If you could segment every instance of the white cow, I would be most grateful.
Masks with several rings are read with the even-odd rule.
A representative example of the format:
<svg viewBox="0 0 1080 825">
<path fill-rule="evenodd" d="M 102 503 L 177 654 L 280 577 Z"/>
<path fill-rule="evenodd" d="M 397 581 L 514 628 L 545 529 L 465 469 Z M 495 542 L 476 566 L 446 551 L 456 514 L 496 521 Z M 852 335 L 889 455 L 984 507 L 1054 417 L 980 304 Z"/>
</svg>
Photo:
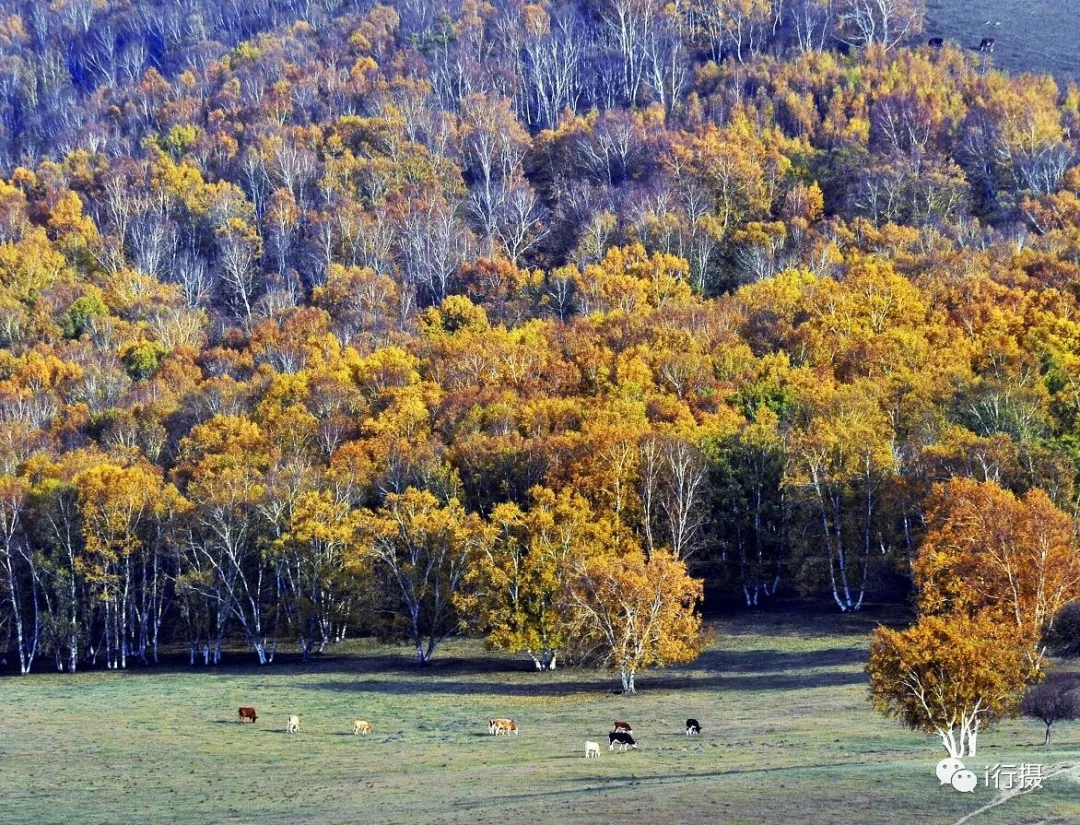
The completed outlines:
<svg viewBox="0 0 1080 825">
<path fill-rule="evenodd" d="M 372 729 L 371 725 L 368 721 L 362 720 L 354 720 L 354 735 L 362 735 L 366 736 L 367 734 L 371 733 Z"/>
<path fill-rule="evenodd" d="M 287 733 L 298 733 L 300 726 L 300 715 L 290 715 L 288 720 Z"/>
<path fill-rule="evenodd" d="M 585 745 L 585 758 L 599 758 L 600 748 L 598 743 L 586 740 Z"/>
</svg>

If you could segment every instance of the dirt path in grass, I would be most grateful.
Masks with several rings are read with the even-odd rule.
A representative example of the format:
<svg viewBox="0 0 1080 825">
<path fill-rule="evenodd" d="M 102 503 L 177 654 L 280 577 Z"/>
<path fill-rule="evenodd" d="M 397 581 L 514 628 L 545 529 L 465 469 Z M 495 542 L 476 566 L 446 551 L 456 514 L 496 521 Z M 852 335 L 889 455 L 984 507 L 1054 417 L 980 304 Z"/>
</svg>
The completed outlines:
<svg viewBox="0 0 1080 825">
<path fill-rule="evenodd" d="M 957 820 L 953 825 L 964 825 L 975 817 L 993 808 L 1001 805 L 1017 797 L 1025 795 L 1040 788 L 1038 786 L 1032 786 L 1024 789 L 1016 788 L 1000 791 L 994 800 Z M 1042 779 L 1044 783 L 1049 780 L 1064 775 L 1070 776 L 1074 779 L 1080 779 L 1080 767 L 1069 765 L 1062 766 L 1052 766 Z"/>
</svg>

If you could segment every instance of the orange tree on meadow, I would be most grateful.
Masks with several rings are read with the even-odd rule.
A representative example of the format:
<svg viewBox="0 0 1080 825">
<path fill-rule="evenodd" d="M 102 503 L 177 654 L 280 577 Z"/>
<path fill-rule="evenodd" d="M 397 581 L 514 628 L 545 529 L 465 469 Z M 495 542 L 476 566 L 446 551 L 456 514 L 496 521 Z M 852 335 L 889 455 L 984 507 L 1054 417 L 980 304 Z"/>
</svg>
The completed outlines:
<svg viewBox="0 0 1080 825">
<path fill-rule="evenodd" d="M 874 706 L 883 713 L 897 717 L 909 727 L 937 734 L 950 756 L 957 758 L 976 754 L 978 733 L 993 721 L 1016 711 L 1031 673 L 1022 650 L 1012 637 L 1011 630 L 985 613 L 971 618 L 962 614 L 926 616 L 903 632 L 880 627 L 872 634 L 869 664 L 870 688 Z"/>
<path fill-rule="evenodd" d="M 990 482 L 980 483 L 968 478 L 957 478 L 935 487 L 928 505 L 928 531 L 914 562 L 915 583 L 918 589 L 918 609 L 922 615 L 986 615 L 1009 629 L 1013 639 L 1023 652 L 1029 668 L 1038 672 L 1044 654 L 1043 635 L 1052 628 L 1054 617 L 1065 604 L 1080 595 L 1080 559 L 1072 519 L 1054 505 L 1044 491 L 1034 488 L 1020 498 Z"/>
<path fill-rule="evenodd" d="M 930 527 L 914 560 L 919 619 L 903 632 L 880 627 L 872 634 L 869 667 L 873 702 L 880 711 L 901 718 L 909 727 L 936 732 L 951 756 L 974 755 L 979 732 L 994 720 L 1017 711 L 1027 685 L 1042 678 L 1043 637 L 1058 610 L 1080 593 L 1080 560 L 1071 519 L 1053 505 L 1042 490 L 1033 489 L 1020 498 L 990 482 L 980 483 L 963 477 L 934 487 L 927 509 Z"/>
</svg>

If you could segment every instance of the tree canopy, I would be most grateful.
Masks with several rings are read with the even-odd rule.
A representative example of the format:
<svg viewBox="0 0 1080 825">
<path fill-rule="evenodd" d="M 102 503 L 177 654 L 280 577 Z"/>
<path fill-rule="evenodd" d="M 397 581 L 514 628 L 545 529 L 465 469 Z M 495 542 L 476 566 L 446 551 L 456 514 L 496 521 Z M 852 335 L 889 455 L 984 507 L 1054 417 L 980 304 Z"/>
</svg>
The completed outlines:
<svg viewBox="0 0 1080 825">
<path fill-rule="evenodd" d="M 26 672 L 44 659 L 65 670 L 154 658 L 159 643 L 182 645 L 191 662 L 217 663 L 227 639 L 242 640 L 263 663 L 285 642 L 309 656 L 353 631 L 404 639 L 426 660 L 446 634 L 467 628 L 549 667 L 579 639 L 618 653 L 610 662 L 625 673 L 692 655 L 698 596 L 759 607 L 781 593 L 823 596 L 843 612 L 919 590 L 928 617 L 963 601 L 970 621 L 989 608 L 1009 618 L 1037 665 L 1040 633 L 1073 585 L 1070 527 L 1078 501 L 1080 94 L 1050 77 L 1005 75 L 987 54 L 919 43 L 925 8 L 915 0 L 686 3 L 629 0 L 480 3 L 260 0 L 247 2 L 0 2 L 0 637 Z M 680 606 L 660 637 L 634 640 L 586 627 L 588 612 L 618 606 L 608 582 L 627 581 Z M 981 592 L 972 565 L 997 561 L 993 592 Z M 962 525 L 1003 536 L 996 544 L 960 534 Z M 1041 573 L 1017 578 L 1005 568 L 1020 563 Z"/>
</svg>

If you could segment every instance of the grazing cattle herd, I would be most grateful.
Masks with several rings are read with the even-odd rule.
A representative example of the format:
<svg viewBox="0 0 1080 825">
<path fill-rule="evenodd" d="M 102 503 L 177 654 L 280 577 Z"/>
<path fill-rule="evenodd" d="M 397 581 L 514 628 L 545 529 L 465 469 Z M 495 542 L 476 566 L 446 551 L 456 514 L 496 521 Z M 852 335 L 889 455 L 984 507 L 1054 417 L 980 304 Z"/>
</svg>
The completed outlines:
<svg viewBox="0 0 1080 825">
<path fill-rule="evenodd" d="M 638 750 L 637 742 L 633 736 L 630 722 L 615 720 L 613 724 L 613 729 L 609 734 L 609 750 L 614 750 L 617 745 L 622 752 L 628 749 Z M 490 735 L 518 735 L 519 728 L 515 720 L 507 718 L 494 718 L 489 720 L 488 730 Z M 238 720 L 242 723 L 248 719 L 254 724 L 258 718 L 255 707 L 240 706 L 238 710 Z M 372 732 L 372 726 L 369 721 L 358 719 L 353 722 L 353 735 L 366 736 Z M 600 744 L 586 739 L 585 746 L 585 758 L 599 758 Z M 290 734 L 299 733 L 300 727 L 300 715 L 290 714 L 285 731 Z M 686 735 L 700 735 L 701 726 L 697 719 L 687 718 L 686 723 Z"/>
</svg>

